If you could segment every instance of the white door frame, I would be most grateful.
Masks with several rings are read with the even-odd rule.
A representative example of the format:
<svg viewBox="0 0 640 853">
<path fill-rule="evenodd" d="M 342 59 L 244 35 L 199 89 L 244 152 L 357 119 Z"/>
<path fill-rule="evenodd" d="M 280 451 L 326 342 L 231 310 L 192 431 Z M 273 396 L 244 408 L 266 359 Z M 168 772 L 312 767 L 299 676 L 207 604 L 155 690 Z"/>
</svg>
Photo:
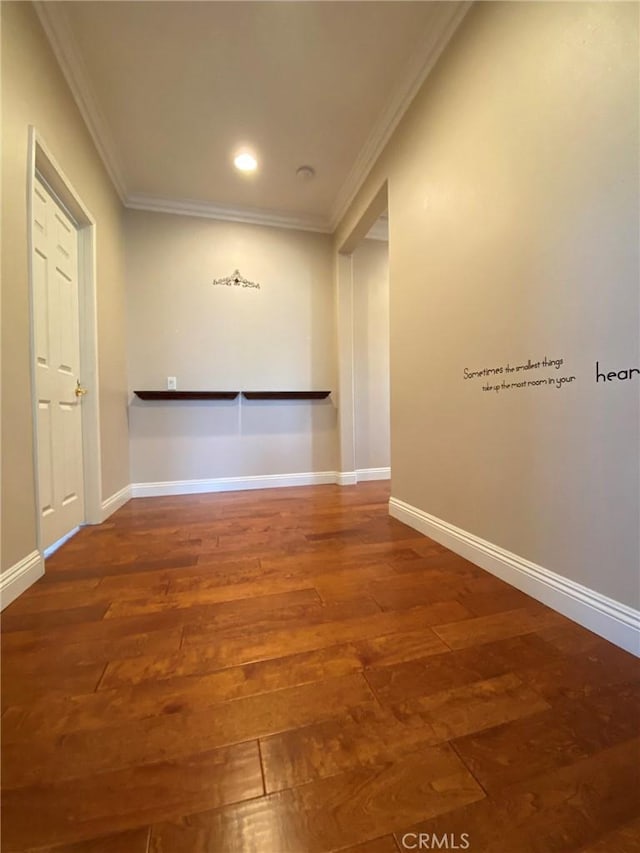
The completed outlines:
<svg viewBox="0 0 640 853">
<path fill-rule="evenodd" d="M 33 259 L 33 193 L 36 173 L 43 179 L 66 210 L 78 228 L 78 280 L 81 382 L 90 390 L 82 403 L 82 432 L 84 487 L 84 524 L 99 524 L 102 520 L 99 397 L 96 268 L 96 222 L 35 128 L 30 125 L 29 136 L 27 204 L 28 228 L 30 312 L 33 449 L 36 500 L 37 506 L 37 548 L 42 556 L 43 550 L 39 507 L 38 432 L 35 351 L 35 329 Z"/>
</svg>

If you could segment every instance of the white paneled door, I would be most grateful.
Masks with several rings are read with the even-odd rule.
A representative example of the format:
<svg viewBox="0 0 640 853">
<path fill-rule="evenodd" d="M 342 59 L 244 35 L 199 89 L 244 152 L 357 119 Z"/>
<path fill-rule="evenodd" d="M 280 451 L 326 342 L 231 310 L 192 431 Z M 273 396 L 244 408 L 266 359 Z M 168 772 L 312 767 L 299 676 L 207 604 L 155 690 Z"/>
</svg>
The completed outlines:
<svg viewBox="0 0 640 853">
<path fill-rule="evenodd" d="M 76 227 L 42 183 L 36 179 L 34 183 L 33 208 L 33 284 L 35 385 L 37 416 L 37 455 L 41 548 L 46 549 L 73 530 L 84 521 L 82 424 L 82 400 L 85 392 L 81 386 L 78 283 L 78 233 Z"/>
</svg>

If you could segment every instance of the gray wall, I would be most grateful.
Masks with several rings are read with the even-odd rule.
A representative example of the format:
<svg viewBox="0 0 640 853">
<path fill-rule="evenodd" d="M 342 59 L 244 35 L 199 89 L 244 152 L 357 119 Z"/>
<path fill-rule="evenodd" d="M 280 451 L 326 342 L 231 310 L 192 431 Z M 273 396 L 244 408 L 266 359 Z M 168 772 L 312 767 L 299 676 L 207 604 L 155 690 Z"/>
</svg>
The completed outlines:
<svg viewBox="0 0 640 853">
<path fill-rule="evenodd" d="M 156 213 L 126 212 L 129 347 L 129 389 L 165 389 L 167 376 L 177 376 L 179 390 L 336 390 L 335 326 L 331 242 L 327 235 Z M 145 403 L 130 397 L 131 479 L 134 483 L 329 471 L 337 467 L 336 409 L 331 398 L 325 401 Z M 247 279 L 260 284 L 260 289 L 214 286 L 212 280 L 231 275 L 237 267 Z"/>
<path fill-rule="evenodd" d="M 638 4 L 598 3 L 481 3 L 473 7 L 433 74 L 415 100 L 338 229 L 335 245 L 343 245 L 383 183 L 388 180 L 390 235 L 392 446 L 393 496 L 555 572 L 627 604 L 638 605 L 639 433 L 639 378 L 595 384 L 596 360 L 607 372 L 639 367 L 638 158 Z M 541 361 L 544 357 L 565 360 L 560 369 L 540 367 L 527 372 L 527 381 L 575 376 L 574 381 L 483 392 L 483 384 L 514 383 L 513 373 L 464 379 L 464 371 Z"/>
<path fill-rule="evenodd" d="M 2 34 L 2 571 L 8 569 L 36 548 L 36 508 L 34 480 L 31 388 L 27 210 L 28 150 L 29 125 L 33 125 L 95 218 L 97 235 L 97 282 L 102 470 L 102 496 L 104 500 L 128 484 L 129 451 L 127 430 L 123 250 L 121 227 L 122 207 L 57 64 L 31 3 L 1 3 Z"/>
</svg>

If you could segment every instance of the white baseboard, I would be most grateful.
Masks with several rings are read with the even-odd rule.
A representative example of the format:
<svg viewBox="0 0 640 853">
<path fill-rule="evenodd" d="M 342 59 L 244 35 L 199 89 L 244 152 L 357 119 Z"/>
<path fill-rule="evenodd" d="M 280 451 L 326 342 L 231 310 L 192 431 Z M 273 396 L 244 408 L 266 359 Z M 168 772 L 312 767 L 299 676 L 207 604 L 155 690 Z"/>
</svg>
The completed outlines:
<svg viewBox="0 0 640 853">
<path fill-rule="evenodd" d="M 6 607 L 44 574 L 44 561 L 40 552 L 35 550 L 0 575 L 0 610 Z"/>
<path fill-rule="evenodd" d="M 356 472 L 357 481 L 360 482 L 364 481 L 385 480 L 390 479 L 391 475 L 391 471 L 390 467 L 381 467 L 379 468 L 357 469 Z"/>
<path fill-rule="evenodd" d="M 119 492 L 103 504 L 103 511 L 113 501 L 109 514 L 126 502 L 130 498 L 164 496 L 258 489 L 313 485 L 337 484 L 343 486 L 354 485 L 361 481 L 390 479 L 390 468 L 372 468 L 343 472 L 331 471 L 252 476 L 135 483 Z"/>
<path fill-rule="evenodd" d="M 132 498 L 132 486 L 128 484 L 105 500 L 101 503 L 102 515 L 102 521 L 104 521 L 112 514 Z"/>
<path fill-rule="evenodd" d="M 347 486 L 354 485 L 358 482 L 357 471 L 348 471 L 346 472 L 335 472 L 333 482 L 341 486 Z"/>
<path fill-rule="evenodd" d="M 640 612 L 589 588 L 531 562 L 397 499 L 392 497 L 389 502 L 390 515 L 436 541 L 529 595 L 608 640 L 640 657 Z"/>
<path fill-rule="evenodd" d="M 67 541 L 75 535 L 81 527 L 77 526 L 61 537 L 55 542 L 44 550 L 44 557 L 45 559 L 52 555 L 56 551 Z"/>
<path fill-rule="evenodd" d="M 336 472 L 315 472 L 313 473 L 299 473 L 276 475 L 259 475 L 255 476 L 169 481 L 131 484 L 131 497 L 148 497 L 259 489 L 309 485 L 336 484 Z"/>
</svg>

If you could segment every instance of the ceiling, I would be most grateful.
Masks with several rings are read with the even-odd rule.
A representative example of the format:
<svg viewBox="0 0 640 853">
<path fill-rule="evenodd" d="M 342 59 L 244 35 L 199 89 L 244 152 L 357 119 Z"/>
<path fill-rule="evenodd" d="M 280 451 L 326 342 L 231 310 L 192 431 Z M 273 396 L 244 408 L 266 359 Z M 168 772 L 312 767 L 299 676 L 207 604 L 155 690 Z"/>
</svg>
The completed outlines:
<svg viewBox="0 0 640 853">
<path fill-rule="evenodd" d="M 35 4 L 52 46 L 123 201 L 129 206 L 299 227 L 324 231 L 332 230 L 467 9 L 468 4 L 444 2 L 238 2 L 47 2 Z M 250 177 L 233 170 L 232 156 L 241 144 L 256 151 L 260 169 Z M 295 176 L 300 164 L 314 167 L 316 176 L 304 182 Z"/>
</svg>

